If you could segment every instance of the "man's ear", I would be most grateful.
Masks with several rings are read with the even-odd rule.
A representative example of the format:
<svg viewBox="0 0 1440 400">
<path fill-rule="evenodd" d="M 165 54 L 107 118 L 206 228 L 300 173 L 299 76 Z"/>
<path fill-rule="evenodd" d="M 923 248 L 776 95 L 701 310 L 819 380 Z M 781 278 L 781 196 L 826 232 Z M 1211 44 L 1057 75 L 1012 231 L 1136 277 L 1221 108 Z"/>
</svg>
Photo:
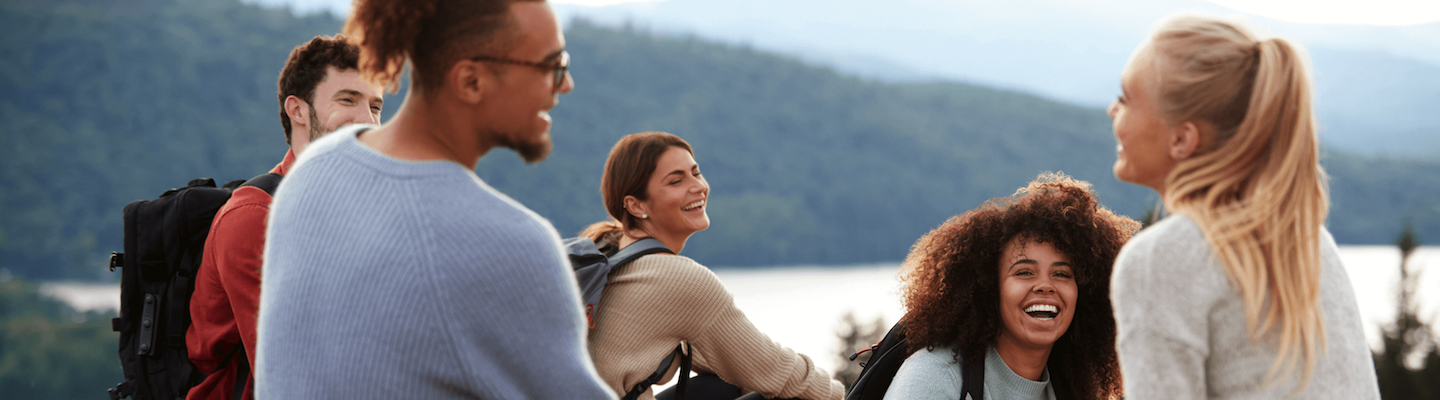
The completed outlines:
<svg viewBox="0 0 1440 400">
<path fill-rule="evenodd" d="M 297 126 L 304 126 L 308 128 L 310 120 L 309 111 L 309 107 L 305 101 L 292 94 L 285 99 L 284 109 L 291 122 L 292 129 Z"/>
<path fill-rule="evenodd" d="M 448 75 L 449 79 L 446 83 L 452 90 L 457 98 L 468 104 L 477 104 L 484 99 L 486 93 L 495 83 L 494 78 L 495 74 L 483 63 L 471 60 L 461 60 L 453 65 Z"/>
<path fill-rule="evenodd" d="M 1170 157 L 1174 160 L 1180 160 L 1188 158 L 1195 153 L 1198 148 L 1201 134 L 1199 126 L 1194 121 L 1188 121 L 1170 129 L 1170 136 L 1168 146 L 1168 150 Z"/>
<path fill-rule="evenodd" d="M 624 199 L 625 208 L 628 213 L 637 218 L 643 218 L 642 216 L 648 215 L 648 205 L 633 196 L 627 195 Z"/>
</svg>

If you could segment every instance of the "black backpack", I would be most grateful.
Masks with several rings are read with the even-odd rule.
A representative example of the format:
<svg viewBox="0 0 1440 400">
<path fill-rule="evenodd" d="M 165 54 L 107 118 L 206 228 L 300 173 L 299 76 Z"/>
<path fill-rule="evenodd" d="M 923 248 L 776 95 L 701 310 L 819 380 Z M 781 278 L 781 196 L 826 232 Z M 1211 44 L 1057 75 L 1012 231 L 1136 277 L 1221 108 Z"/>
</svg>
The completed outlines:
<svg viewBox="0 0 1440 400">
<path fill-rule="evenodd" d="M 156 199 L 137 201 L 124 206 L 124 253 L 112 253 L 109 265 L 110 272 L 121 266 L 121 303 L 119 317 L 112 320 L 112 329 L 119 333 L 119 356 L 126 380 L 108 391 L 110 399 L 183 399 L 191 388 L 205 378 L 189 360 L 185 337 L 191 321 L 189 304 L 210 226 L 217 212 L 239 186 L 253 186 L 272 194 L 281 180 L 281 175 L 271 173 L 258 176 L 247 181 L 234 181 L 217 188 L 213 179 L 203 178 L 190 181 L 186 187 L 167 190 Z M 242 346 L 237 346 L 222 359 L 222 366 L 238 353 L 240 357 L 234 398 L 238 400 L 247 380 L 248 367 Z"/>
<path fill-rule="evenodd" d="M 865 352 L 872 352 L 869 361 L 862 364 L 862 372 L 846 395 L 845 400 L 879 400 L 883 399 L 897 372 L 908 356 L 907 346 L 903 323 L 896 323 L 880 342 L 867 349 L 860 350 L 849 357 L 852 361 Z M 962 367 L 962 400 L 968 395 L 971 400 L 983 400 L 984 370 L 983 360 L 968 360 Z"/>
<path fill-rule="evenodd" d="M 644 255 L 659 253 L 674 253 L 655 238 L 643 238 L 618 251 L 614 251 L 609 243 L 599 246 L 589 238 L 577 237 L 564 240 L 567 253 L 581 290 L 581 298 L 586 313 L 588 329 L 593 329 L 595 325 L 595 312 L 609 276 L 614 270 Z M 664 377 L 675 357 L 679 355 L 681 362 L 678 381 L 675 389 L 678 399 L 683 399 L 691 368 L 691 349 L 688 343 L 682 343 L 661 361 L 656 371 L 629 390 L 621 400 L 633 400 Z"/>
</svg>

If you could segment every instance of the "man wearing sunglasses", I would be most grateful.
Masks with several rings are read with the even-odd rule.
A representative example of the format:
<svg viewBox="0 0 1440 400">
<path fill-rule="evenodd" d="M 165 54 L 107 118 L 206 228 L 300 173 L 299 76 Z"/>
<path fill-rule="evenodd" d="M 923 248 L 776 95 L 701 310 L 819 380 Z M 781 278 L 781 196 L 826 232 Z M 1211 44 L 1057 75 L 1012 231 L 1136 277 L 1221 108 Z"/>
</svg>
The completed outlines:
<svg viewBox="0 0 1440 400">
<path fill-rule="evenodd" d="M 503 0 L 357 0 L 344 31 L 359 43 L 361 74 L 381 85 L 394 84 L 408 63 L 412 83 L 404 103 L 386 124 L 346 127 L 311 144 L 274 198 L 264 259 L 255 386 L 257 399 L 362 398 L 405 399 L 612 399 L 616 396 L 598 378 L 587 350 L 578 286 L 552 224 L 488 185 L 473 171 L 480 158 L 496 147 L 512 148 L 530 163 L 542 161 L 550 152 L 550 110 L 573 88 L 563 34 L 551 8 L 543 1 Z"/>
</svg>

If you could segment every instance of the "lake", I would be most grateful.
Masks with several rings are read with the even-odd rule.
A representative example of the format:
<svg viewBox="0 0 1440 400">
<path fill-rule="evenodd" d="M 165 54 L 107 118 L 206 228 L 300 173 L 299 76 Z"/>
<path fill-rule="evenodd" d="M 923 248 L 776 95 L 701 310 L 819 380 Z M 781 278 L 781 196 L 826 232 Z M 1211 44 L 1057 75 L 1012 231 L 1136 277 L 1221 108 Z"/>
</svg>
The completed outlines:
<svg viewBox="0 0 1440 400">
<path fill-rule="evenodd" d="M 846 266 L 792 266 L 758 269 L 719 268 L 715 272 L 735 296 L 735 301 L 757 327 L 775 341 L 811 357 L 818 366 L 832 372 L 841 361 L 837 355 L 843 353 L 847 355 L 858 349 L 841 349 L 835 333 L 841 326 L 841 315 L 852 311 L 859 321 L 866 322 L 881 318 L 887 328 L 902 315 L 895 276 L 898 263 L 881 264 Z M 1355 288 L 1368 339 L 1373 349 L 1379 346 L 1381 335 L 1380 325 L 1392 322 L 1395 314 L 1399 259 L 1399 250 L 1393 246 L 1341 246 L 1341 255 Z M 61 299 L 80 310 L 118 309 L 119 295 L 118 284 L 52 282 L 41 285 L 40 292 Z M 1411 270 L 1419 275 L 1417 301 L 1422 305 L 1419 314 L 1423 320 L 1434 321 L 1440 316 L 1440 271 L 1440 247 L 1422 247 L 1411 258 Z"/>
</svg>

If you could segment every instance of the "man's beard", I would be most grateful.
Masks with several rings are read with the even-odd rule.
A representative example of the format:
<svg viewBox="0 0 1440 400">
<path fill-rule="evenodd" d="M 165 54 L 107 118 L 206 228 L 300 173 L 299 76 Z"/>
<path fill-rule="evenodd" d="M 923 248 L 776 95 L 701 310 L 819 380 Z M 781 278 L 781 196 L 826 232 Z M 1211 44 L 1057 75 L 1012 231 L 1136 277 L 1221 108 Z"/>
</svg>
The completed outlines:
<svg viewBox="0 0 1440 400">
<path fill-rule="evenodd" d="M 312 142 L 324 135 L 335 130 L 328 127 L 323 127 L 318 117 L 318 113 L 313 106 L 308 106 L 310 111 L 309 126 L 309 141 Z"/>
<path fill-rule="evenodd" d="M 507 135 L 491 135 L 499 140 L 497 144 L 501 147 L 509 148 L 516 152 L 526 164 L 535 164 L 544 161 L 552 150 L 552 142 L 548 137 L 548 132 L 540 135 L 536 135 L 536 140 L 521 142 L 512 139 L 512 137 Z"/>
</svg>

